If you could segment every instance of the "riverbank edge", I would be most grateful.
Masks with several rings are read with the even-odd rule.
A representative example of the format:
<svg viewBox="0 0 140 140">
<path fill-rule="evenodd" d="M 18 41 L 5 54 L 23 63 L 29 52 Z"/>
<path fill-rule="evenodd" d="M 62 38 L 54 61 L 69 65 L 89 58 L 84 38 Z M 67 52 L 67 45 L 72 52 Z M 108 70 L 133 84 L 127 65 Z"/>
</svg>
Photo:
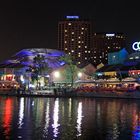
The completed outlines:
<svg viewBox="0 0 140 140">
<path fill-rule="evenodd" d="M 43 95 L 39 94 L 29 93 L 28 92 L 19 94 L 10 92 L 4 93 L 5 92 L 1 93 L 0 92 L 0 96 L 4 96 L 8 97 L 9 95 L 9 97 L 13 96 L 20 97 L 38 97 L 53 98 L 80 98 L 78 97 L 83 98 L 108 98 L 123 99 L 140 99 L 140 91 L 135 91 L 137 92 L 127 92 L 117 93 L 111 92 L 113 93 L 109 92 L 101 92 L 103 93 L 97 92 L 81 93 L 71 93 L 55 94 L 57 95 L 51 94 L 41 94 Z"/>
</svg>

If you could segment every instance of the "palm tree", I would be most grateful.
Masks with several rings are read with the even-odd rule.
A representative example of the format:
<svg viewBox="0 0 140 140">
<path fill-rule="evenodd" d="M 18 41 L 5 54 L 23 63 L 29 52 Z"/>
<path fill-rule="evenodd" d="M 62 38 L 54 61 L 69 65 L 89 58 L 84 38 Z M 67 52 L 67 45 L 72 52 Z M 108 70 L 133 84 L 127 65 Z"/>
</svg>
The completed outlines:
<svg viewBox="0 0 140 140">
<path fill-rule="evenodd" d="M 44 77 L 46 73 L 48 74 L 51 70 L 49 67 L 47 62 L 46 61 L 45 56 L 41 55 L 38 54 L 38 55 L 34 57 L 33 62 L 34 65 L 32 69 L 32 80 L 36 80 L 37 82 L 37 87 L 41 88 L 40 87 L 39 78 L 39 75 Z"/>
</svg>

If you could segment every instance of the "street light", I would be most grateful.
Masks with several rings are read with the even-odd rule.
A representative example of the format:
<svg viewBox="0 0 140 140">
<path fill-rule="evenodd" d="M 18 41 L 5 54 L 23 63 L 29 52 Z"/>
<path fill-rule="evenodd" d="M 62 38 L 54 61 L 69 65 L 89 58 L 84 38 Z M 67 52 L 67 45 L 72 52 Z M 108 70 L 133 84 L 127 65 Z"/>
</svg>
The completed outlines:
<svg viewBox="0 0 140 140">
<path fill-rule="evenodd" d="M 59 71 L 55 71 L 54 73 L 54 77 L 57 78 L 61 77 L 60 76 L 60 72 Z"/>
<path fill-rule="evenodd" d="M 80 72 L 78 72 L 77 76 L 78 74 L 78 78 L 81 78 L 82 77 L 82 73 Z"/>
</svg>

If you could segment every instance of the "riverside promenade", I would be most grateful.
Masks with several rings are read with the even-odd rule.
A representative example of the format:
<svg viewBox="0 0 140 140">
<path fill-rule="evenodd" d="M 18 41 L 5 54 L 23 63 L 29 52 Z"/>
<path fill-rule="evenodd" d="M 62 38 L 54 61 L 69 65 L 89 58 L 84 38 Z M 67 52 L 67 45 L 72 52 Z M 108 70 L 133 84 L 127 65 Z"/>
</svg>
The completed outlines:
<svg viewBox="0 0 140 140">
<path fill-rule="evenodd" d="M 26 97 L 53 97 L 57 98 L 62 97 L 66 97 L 70 98 L 77 97 L 94 98 L 115 98 L 122 99 L 120 98 L 129 99 L 140 99 L 140 92 L 139 90 L 128 92 L 123 92 L 115 91 L 117 92 L 107 91 L 101 91 L 85 92 L 75 92 L 74 90 L 72 91 L 61 90 L 48 92 L 49 91 L 41 90 L 36 90 L 32 91 L 25 91 L 24 93 L 22 92 L 19 93 L 15 91 L 0 91 L 0 96 L 9 96 Z"/>
</svg>

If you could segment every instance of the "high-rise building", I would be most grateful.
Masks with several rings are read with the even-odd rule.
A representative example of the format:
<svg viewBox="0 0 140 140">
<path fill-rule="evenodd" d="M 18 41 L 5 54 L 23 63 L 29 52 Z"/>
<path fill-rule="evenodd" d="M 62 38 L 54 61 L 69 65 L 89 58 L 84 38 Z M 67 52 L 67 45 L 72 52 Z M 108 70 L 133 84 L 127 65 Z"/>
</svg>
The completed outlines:
<svg viewBox="0 0 140 140">
<path fill-rule="evenodd" d="M 92 54 L 93 52 L 91 59 L 92 57 L 92 61 L 94 65 L 97 65 L 101 63 L 106 64 L 107 64 L 108 60 L 108 53 L 115 52 L 117 52 L 123 48 L 125 48 L 125 38 L 124 34 L 120 33 L 96 33 L 93 35 L 93 39 L 92 43 L 93 41 L 92 47 L 93 45 L 92 49 L 93 47 Z"/>
<path fill-rule="evenodd" d="M 85 20 L 82 20 L 78 17 L 80 16 L 66 16 L 66 19 L 63 20 L 58 23 L 58 49 L 63 51 L 68 54 L 69 54 L 74 57 L 78 65 L 80 65 L 85 64 L 85 63 L 90 61 L 91 55 L 91 37 L 92 33 L 91 28 L 91 24 L 89 21 Z"/>
</svg>

